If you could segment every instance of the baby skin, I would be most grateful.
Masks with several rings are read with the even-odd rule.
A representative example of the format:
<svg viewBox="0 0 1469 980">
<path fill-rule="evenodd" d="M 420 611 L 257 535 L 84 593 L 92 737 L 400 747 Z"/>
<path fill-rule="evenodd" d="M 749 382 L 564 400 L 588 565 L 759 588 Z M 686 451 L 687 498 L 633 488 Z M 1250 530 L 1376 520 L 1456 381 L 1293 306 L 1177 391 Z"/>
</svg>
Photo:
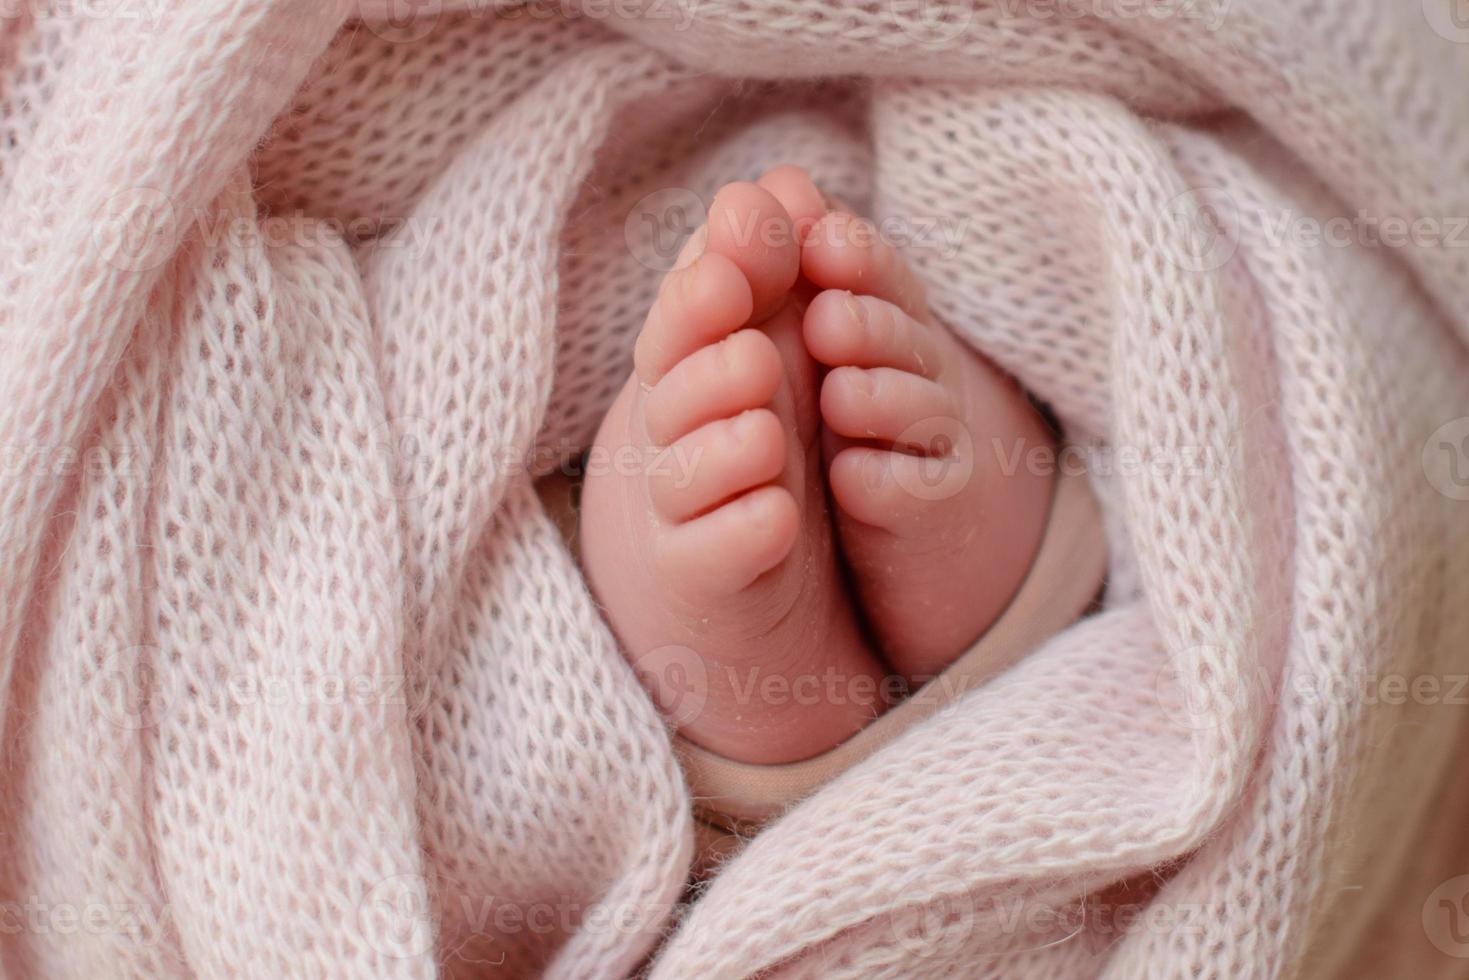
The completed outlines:
<svg viewBox="0 0 1469 980">
<path fill-rule="evenodd" d="M 701 228 L 664 280 L 635 345 L 634 370 L 596 436 L 597 459 L 642 460 L 638 467 L 589 467 L 582 493 L 580 543 L 586 576 L 613 630 L 653 696 L 691 742 L 731 759 L 754 763 L 796 762 L 831 749 L 874 719 L 899 686 L 914 687 L 938 673 L 995 622 L 1027 573 L 1048 516 L 1052 476 L 1003 465 L 1053 441 L 1047 425 L 1013 381 L 929 319 L 920 282 L 868 221 L 831 206 L 804 171 L 790 166 L 720 189 Z"/>
</svg>

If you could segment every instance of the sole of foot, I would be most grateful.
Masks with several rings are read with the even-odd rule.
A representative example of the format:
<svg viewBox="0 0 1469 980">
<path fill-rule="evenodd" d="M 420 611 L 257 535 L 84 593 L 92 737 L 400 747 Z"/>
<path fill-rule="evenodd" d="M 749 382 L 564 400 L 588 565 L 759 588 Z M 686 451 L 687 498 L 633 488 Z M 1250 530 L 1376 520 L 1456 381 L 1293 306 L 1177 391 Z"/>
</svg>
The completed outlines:
<svg viewBox="0 0 1469 980">
<path fill-rule="evenodd" d="M 819 399 L 825 456 L 839 539 L 865 617 L 887 662 L 914 686 L 939 673 L 995 621 L 1023 581 L 1040 541 L 1049 511 L 1054 474 L 1019 464 L 1033 447 L 1054 450 L 1054 436 L 1022 390 L 994 365 L 935 324 L 927 312 L 922 283 L 872 223 L 845 210 L 832 210 L 816 221 L 802 244 L 802 274 L 818 291 L 804 314 L 803 335 L 808 351 L 824 370 Z"/>
<path fill-rule="evenodd" d="M 804 297 L 797 288 L 804 235 L 826 211 L 819 195 L 795 168 L 781 168 L 752 183 L 727 184 L 715 197 L 705 223 L 662 284 L 635 345 L 634 371 L 603 422 L 591 460 L 582 493 L 580 543 L 587 578 L 620 642 L 658 704 L 684 737 L 713 752 L 747 763 L 781 763 L 816 756 L 851 736 L 880 712 L 883 668 L 863 634 L 839 567 L 820 445 L 819 366 L 807 350 L 803 333 Z"/>
</svg>

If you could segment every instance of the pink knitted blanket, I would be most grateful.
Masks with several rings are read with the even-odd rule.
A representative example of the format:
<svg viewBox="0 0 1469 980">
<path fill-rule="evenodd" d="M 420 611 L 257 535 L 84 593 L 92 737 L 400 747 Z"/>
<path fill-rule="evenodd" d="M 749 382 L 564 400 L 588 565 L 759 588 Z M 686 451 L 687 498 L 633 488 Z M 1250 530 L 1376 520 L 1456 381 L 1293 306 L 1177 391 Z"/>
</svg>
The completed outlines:
<svg viewBox="0 0 1469 980">
<path fill-rule="evenodd" d="M 1469 22 L 1439 0 L 607 0 L 352 5 L 338 0 L 35 0 L 0 10 L 0 629 L 0 973 L 8 977 L 582 977 L 733 978 L 1448 976 L 1468 952 L 1461 833 L 1469 796 L 1452 781 L 1464 749 L 1469 503 Z M 698 890 L 684 891 L 695 825 L 667 732 L 615 646 L 532 482 L 584 446 L 630 364 L 630 345 L 659 277 L 716 186 L 787 161 L 878 218 L 928 281 L 934 313 L 1056 409 L 1103 504 L 1112 554 L 1106 606 L 822 790 L 750 842 Z"/>
</svg>

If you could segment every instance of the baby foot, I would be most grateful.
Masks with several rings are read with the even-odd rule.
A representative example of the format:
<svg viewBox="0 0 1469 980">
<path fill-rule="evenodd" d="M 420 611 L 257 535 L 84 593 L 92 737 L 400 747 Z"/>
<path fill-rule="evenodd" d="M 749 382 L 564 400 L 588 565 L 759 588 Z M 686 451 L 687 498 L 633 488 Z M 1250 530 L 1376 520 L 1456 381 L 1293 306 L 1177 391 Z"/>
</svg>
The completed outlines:
<svg viewBox="0 0 1469 980">
<path fill-rule="evenodd" d="M 672 712 L 683 736 L 718 754 L 745 762 L 778 763 L 814 756 L 849 737 L 878 713 L 881 666 L 865 644 L 841 578 L 822 476 L 816 392 L 817 369 L 802 340 L 801 302 L 791 293 L 799 274 L 800 250 L 788 205 L 805 228 L 824 212 L 819 194 L 784 168 L 753 183 L 731 183 L 718 193 L 685 261 L 667 275 L 635 346 L 635 370 L 601 425 L 582 492 L 581 551 L 587 578 L 617 636 L 656 699 Z"/>
<path fill-rule="evenodd" d="M 810 303 L 804 318 L 804 340 L 812 356 L 827 368 L 819 396 L 824 446 L 840 544 L 868 622 L 889 664 L 915 686 L 944 669 L 994 622 L 1024 580 L 1048 516 L 1053 477 L 1012 465 L 1034 447 L 1053 447 L 1049 428 L 1014 382 L 927 317 L 922 285 L 891 245 L 882 241 L 871 224 L 842 210 L 823 216 L 803 242 L 803 276 L 822 290 Z"/>
</svg>

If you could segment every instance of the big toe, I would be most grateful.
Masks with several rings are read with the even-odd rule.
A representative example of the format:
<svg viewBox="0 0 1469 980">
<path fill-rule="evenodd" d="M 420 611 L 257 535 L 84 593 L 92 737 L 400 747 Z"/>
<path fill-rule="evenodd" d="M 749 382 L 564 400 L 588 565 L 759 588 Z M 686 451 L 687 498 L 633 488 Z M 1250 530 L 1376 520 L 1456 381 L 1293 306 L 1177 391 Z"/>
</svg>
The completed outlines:
<svg viewBox="0 0 1469 980">
<path fill-rule="evenodd" d="M 795 165 L 786 164 L 766 172 L 758 181 L 758 185 L 770 192 L 782 205 L 791 221 L 795 239 L 799 243 L 804 243 L 812 231 L 829 211 L 827 200 L 807 171 Z"/>
<path fill-rule="evenodd" d="M 769 316 L 782 307 L 800 272 L 800 249 L 790 217 L 781 203 L 770 191 L 754 183 L 736 182 L 726 185 L 718 192 L 709 210 L 705 250 L 726 257 L 738 267 L 749 283 L 756 321 Z"/>
<path fill-rule="evenodd" d="M 871 221 L 844 211 L 837 210 L 824 214 L 804 239 L 801 258 L 802 272 L 813 284 L 822 289 L 837 289 L 873 296 L 894 304 L 913 317 L 923 319 L 927 313 L 923 285 L 879 227 Z"/>
</svg>

